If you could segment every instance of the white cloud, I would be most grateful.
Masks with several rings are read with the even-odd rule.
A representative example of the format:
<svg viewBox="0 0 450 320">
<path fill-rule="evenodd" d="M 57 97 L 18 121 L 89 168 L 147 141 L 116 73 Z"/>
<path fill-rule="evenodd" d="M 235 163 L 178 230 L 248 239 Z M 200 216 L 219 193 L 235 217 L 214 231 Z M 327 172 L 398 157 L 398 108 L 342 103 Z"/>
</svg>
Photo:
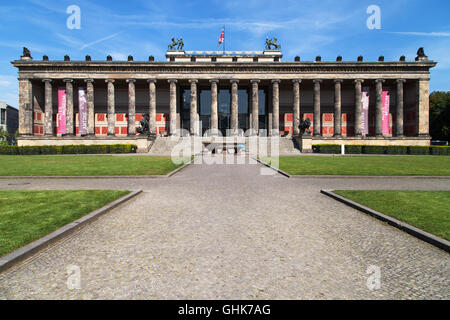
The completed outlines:
<svg viewBox="0 0 450 320">
<path fill-rule="evenodd" d="M 408 35 L 417 36 L 434 37 L 450 37 L 450 33 L 448 32 L 387 32 L 393 34 Z"/>
</svg>

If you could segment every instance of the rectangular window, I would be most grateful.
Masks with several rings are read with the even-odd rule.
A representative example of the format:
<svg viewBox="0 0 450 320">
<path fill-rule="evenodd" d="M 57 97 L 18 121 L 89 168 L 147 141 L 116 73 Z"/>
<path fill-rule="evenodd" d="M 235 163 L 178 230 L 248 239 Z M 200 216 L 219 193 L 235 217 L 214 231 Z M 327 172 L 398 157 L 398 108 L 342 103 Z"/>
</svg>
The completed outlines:
<svg viewBox="0 0 450 320">
<path fill-rule="evenodd" d="M 6 109 L 1 109 L 1 118 L 0 122 L 1 121 L 0 123 L 2 124 L 6 124 Z"/>
</svg>

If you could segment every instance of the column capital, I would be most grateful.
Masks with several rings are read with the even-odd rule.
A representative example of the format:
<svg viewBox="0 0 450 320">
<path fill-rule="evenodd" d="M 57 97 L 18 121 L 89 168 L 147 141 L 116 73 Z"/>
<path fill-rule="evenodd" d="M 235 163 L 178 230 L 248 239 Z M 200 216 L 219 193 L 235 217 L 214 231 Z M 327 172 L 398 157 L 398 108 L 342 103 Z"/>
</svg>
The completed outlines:
<svg viewBox="0 0 450 320">
<path fill-rule="evenodd" d="M 94 81 L 94 79 L 85 79 L 84 82 L 89 83 L 93 83 Z"/>
<path fill-rule="evenodd" d="M 396 81 L 398 84 L 403 83 L 407 82 L 406 81 L 405 79 L 396 79 Z"/>
<path fill-rule="evenodd" d="M 116 81 L 113 79 L 105 79 L 105 82 L 108 83 L 113 83 Z"/>
<path fill-rule="evenodd" d="M 375 81 L 374 79 L 375 83 L 383 83 L 386 81 L 383 79 L 376 79 Z"/>
<path fill-rule="evenodd" d="M 50 83 L 54 81 L 51 79 L 45 78 L 47 79 L 42 79 L 42 82 Z"/>
<path fill-rule="evenodd" d="M 189 79 L 189 83 L 191 84 L 195 84 L 199 82 L 198 81 L 197 79 Z"/>
<path fill-rule="evenodd" d="M 302 79 L 293 79 L 292 82 L 295 83 L 300 83 L 298 84 L 302 83 Z"/>
<path fill-rule="evenodd" d="M 147 79 L 147 82 L 150 83 L 155 83 L 158 81 L 156 79 L 152 78 L 151 79 Z"/>
<path fill-rule="evenodd" d="M 209 82 L 212 83 L 217 83 L 215 84 L 219 83 L 219 80 L 217 79 L 210 79 Z"/>
<path fill-rule="evenodd" d="M 126 79 L 126 82 L 129 83 L 135 83 L 136 81 L 136 79 Z"/>
<path fill-rule="evenodd" d="M 354 82 L 355 84 L 359 83 L 363 83 L 365 81 L 362 79 L 355 79 Z"/>
<path fill-rule="evenodd" d="M 253 84 L 256 83 L 258 83 L 256 84 L 260 83 L 260 80 L 256 79 L 253 79 L 249 81 Z"/>
<path fill-rule="evenodd" d="M 272 79 L 271 81 L 272 85 L 274 83 L 278 83 L 278 84 L 282 81 L 279 79 Z"/>
<path fill-rule="evenodd" d="M 313 82 L 315 84 L 319 83 L 319 84 L 323 82 L 323 80 L 321 79 L 314 79 Z"/>
<path fill-rule="evenodd" d="M 73 81 L 73 79 L 63 79 L 63 82 L 68 83 L 72 83 Z"/>
<path fill-rule="evenodd" d="M 176 79 L 168 79 L 168 82 L 171 83 L 176 83 L 179 81 Z"/>
<path fill-rule="evenodd" d="M 234 84 L 234 83 L 238 84 L 239 82 L 239 80 L 237 79 L 232 79 L 231 78 L 230 83 Z"/>
<path fill-rule="evenodd" d="M 334 83 L 342 83 L 343 81 L 343 79 L 334 79 Z"/>
</svg>

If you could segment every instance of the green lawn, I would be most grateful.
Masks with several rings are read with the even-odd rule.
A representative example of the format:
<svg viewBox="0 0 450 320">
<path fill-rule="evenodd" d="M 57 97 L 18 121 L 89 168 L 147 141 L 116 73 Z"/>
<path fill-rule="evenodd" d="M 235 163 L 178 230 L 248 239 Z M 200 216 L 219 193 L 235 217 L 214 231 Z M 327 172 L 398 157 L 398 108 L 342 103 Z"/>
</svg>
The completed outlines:
<svg viewBox="0 0 450 320">
<path fill-rule="evenodd" d="M 58 156 L 48 156 L 44 155 L 28 156 L 14 156 L 6 155 L 0 157 L 0 176 L 91 176 L 95 175 L 102 176 L 139 175 L 166 175 L 180 166 L 173 163 L 170 156 L 163 157 L 135 156 L 114 156 L 110 155 L 100 156 L 68 156 L 64 155 Z"/>
<path fill-rule="evenodd" d="M 343 157 L 339 156 L 300 156 L 296 157 L 280 157 L 279 164 L 280 169 L 292 175 L 347 175 L 370 176 L 450 176 L 450 156 L 347 156 Z"/>
<path fill-rule="evenodd" d="M 0 257 L 31 242 L 44 236 L 77 219 L 129 193 L 129 191 L 86 190 L 88 191 L 0 191 Z"/>
<path fill-rule="evenodd" d="M 351 200 L 393 217 L 439 237 L 450 240 L 450 191 L 380 191 L 376 190 L 366 191 L 351 191 L 347 190 L 343 191 L 339 190 L 334 192 Z"/>
</svg>

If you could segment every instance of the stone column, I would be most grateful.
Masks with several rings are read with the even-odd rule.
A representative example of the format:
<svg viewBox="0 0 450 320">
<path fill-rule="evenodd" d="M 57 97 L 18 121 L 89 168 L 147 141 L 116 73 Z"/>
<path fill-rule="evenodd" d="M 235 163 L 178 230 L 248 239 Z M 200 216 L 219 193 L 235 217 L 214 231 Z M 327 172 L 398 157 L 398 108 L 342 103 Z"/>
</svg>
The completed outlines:
<svg viewBox="0 0 450 320">
<path fill-rule="evenodd" d="M 280 80 L 275 79 L 277 80 L 272 80 L 272 132 L 271 134 L 275 136 L 280 135 L 279 124 L 279 86 Z"/>
<path fill-rule="evenodd" d="M 355 87 L 355 136 L 360 137 L 362 137 L 362 83 L 365 81 L 361 79 L 356 79 L 355 81 L 354 79 Z"/>
<path fill-rule="evenodd" d="M 376 100 L 375 121 L 375 135 L 378 137 L 383 137 L 382 126 L 382 106 L 383 108 L 382 101 L 382 97 L 383 83 L 386 81 L 382 79 L 377 79 L 376 81 L 375 79 L 376 87 Z"/>
<path fill-rule="evenodd" d="M 44 130 L 44 134 L 47 136 L 52 136 L 53 134 L 53 115 L 52 94 L 52 80 L 50 79 L 43 79 L 44 84 L 45 88 L 45 109 Z"/>
<path fill-rule="evenodd" d="M 238 86 L 239 80 L 232 79 L 234 80 L 230 80 L 231 84 L 231 115 L 230 124 L 232 135 L 237 135 L 238 129 Z"/>
<path fill-rule="evenodd" d="M 259 111 L 258 106 L 259 108 L 258 93 L 258 85 L 260 81 L 261 80 L 251 80 L 252 86 L 252 134 L 254 135 L 258 135 L 259 133 Z"/>
<path fill-rule="evenodd" d="M 404 83 L 407 81 L 403 79 L 398 79 L 397 82 L 397 94 L 396 101 L 397 99 L 396 112 L 396 130 L 395 132 L 397 137 L 403 137 L 404 133 Z"/>
<path fill-rule="evenodd" d="M 296 136 L 300 135 L 300 127 L 299 129 L 300 123 L 300 115 L 301 117 L 300 108 L 300 84 L 302 80 L 298 79 L 294 79 L 293 82 L 293 95 L 294 99 L 293 108 L 293 135 Z"/>
<path fill-rule="evenodd" d="M 136 133 L 135 114 L 136 106 L 135 102 L 136 98 L 135 91 L 135 84 L 136 80 L 134 79 L 127 79 L 126 81 L 128 84 L 128 135 L 133 137 Z"/>
<path fill-rule="evenodd" d="M 210 79 L 211 87 L 211 121 L 210 125 L 211 133 L 214 137 L 218 135 L 218 83 L 219 81 L 215 79 L 211 80 Z"/>
<path fill-rule="evenodd" d="M 335 79 L 337 80 L 334 80 L 335 85 L 334 100 L 334 136 L 337 137 L 341 137 L 342 133 L 341 127 L 342 111 L 341 107 L 342 105 L 341 92 L 341 88 L 343 80 L 339 79 Z"/>
<path fill-rule="evenodd" d="M 322 80 L 313 80 L 314 86 L 314 127 L 313 125 L 314 136 L 321 136 L 321 123 L 320 96 L 321 89 L 320 87 Z"/>
<path fill-rule="evenodd" d="M 429 137 L 429 79 L 419 79 L 417 87 L 418 88 L 417 97 L 417 104 L 418 128 L 418 132 L 419 136 Z"/>
<path fill-rule="evenodd" d="M 156 79 L 148 79 L 147 81 L 149 85 L 149 129 L 150 133 L 155 134 L 156 132 Z M 172 125 L 172 114 L 171 112 L 169 116 L 170 118 L 170 122 Z M 170 127 L 170 132 L 172 135 L 172 127 Z M 176 103 L 175 105 L 175 113 L 176 111 Z M 175 100 L 176 98 L 176 91 L 175 93 Z M 176 123 L 176 119 L 175 117 L 175 121 Z M 175 116 L 176 118 L 176 113 Z"/>
<path fill-rule="evenodd" d="M 176 116 L 177 116 L 176 112 L 177 106 L 177 80 L 175 79 L 169 79 L 170 87 L 170 113 L 169 118 L 170 116 L 170 125 L 169 132 L 170 130 L 170 135 L 174 135 L 176 134 L 177 126 L 177 121 Z"/>
<path fill-rule="evenodd" d="M 199 135 L 198 131 L 199 131 L 198 125 L 197 108 L 197 86 L 198 80 L 194 79 L 188 81 L 191 85 L 190 98 L 190 134 L 195 136 Z"/>
<path fill-rule="evenodd" d="M 66 84 L 66 135 L 74 135 L 74 126 L 73 95 L 73 80 L 71 79 L 63 79 Z"/>
<path fill-rule="evenodd" d="M 111 79 L 104 80 L 107 82 L 107 108 L 108 116 L 107 114 L 108 120 L 108 135 L 114 135 L 115 133 L 115 91 L 114 84 L 115 80 Z"/>
<path fill-rule="evenodd" d="M 88 128 L 88 135 L 90 136 L 94 136 L 95 134 L 95 120 L 94 99 L 94 80 L 92 79 L 87 79 L 85 80 L 87 87 L 87 101 L 88 125 L 87 130 Z"/>
<path fill-rule="evenodd" d="M 32 84 L 29 79 L 25 79 L 19 78 L 19 135 L 33 135 L 33 105 Z"/>
</svg>

